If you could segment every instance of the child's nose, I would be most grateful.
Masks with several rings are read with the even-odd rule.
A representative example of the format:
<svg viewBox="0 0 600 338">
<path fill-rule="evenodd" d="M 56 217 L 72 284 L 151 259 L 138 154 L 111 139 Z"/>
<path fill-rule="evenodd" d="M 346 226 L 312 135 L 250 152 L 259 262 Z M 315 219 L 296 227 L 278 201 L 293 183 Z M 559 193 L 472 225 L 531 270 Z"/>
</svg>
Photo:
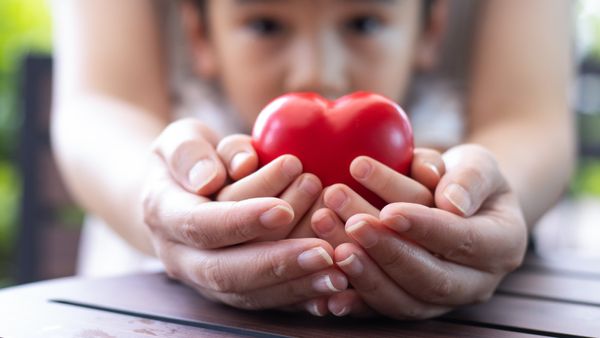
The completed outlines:
<svg viewBox="0 0 600 338">
<path fill-rule="evenodd" d="M 346 62 L 346 57 L 342 46 L 336 41 L 335 37 L 329 37 L 325 34 L 316 38 L 299 41 L 293 49 L 288 68 L 286 83 L 286 91 L 291 92 L 317 92 L 325 97 L 336 98 L 346 93 L 349 89 L 349 81 Z"/>
</svg>

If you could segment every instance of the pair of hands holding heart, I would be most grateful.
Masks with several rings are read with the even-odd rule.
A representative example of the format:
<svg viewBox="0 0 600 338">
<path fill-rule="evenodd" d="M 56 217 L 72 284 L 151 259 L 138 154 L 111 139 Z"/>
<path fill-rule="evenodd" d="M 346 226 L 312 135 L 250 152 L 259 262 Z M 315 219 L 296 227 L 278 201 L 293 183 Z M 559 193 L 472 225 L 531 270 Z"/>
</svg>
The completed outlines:
<svg viewBox="0 0 600 338">
<path fill-rule="evenodd" d="M 273 156 L 257 136 L 233 135 L 219 141 L 212 131 L 196 120 L 181 120 L 170 125 L 156 141 L 144 196 L 144 218 L 149 227 L 156 254 L 162 260 L 169 275 L 186 283 L 208 298 L 243 309 L 302 308 L 316 315 L 365 315 L 375 312 L 399 319 L 429 318 L 447 312 L 454 307 L 488 299 L 503 276 L 521 263 L 526 246 L 527 232 L 516 195 L 509 187 L 490 153 L 476 145 L 457 146 L 441 156 L 433 150 L 412 149 L 412 136 L 403 138 L 392 128 L 404 128 L 401 123 L 393 125 L 382 123 L 396 115 L 383 116 L 394 104 L 386 106 L 380 97 L 361 94 L 348 101 L 356 107 L 370 99 L 375 101 L 383 115 L 366 115 L 353 124 L 337 124 L 375 132 L 376 143 L 368 144 L 374 137 L 345 140 L 352 145 L 319 159 L 326 173 L 314 167 L 314 161 L 307 165 L 293 155 Z M 319 140 L 320 131 L 313 129 L 313 134 L 301 141 L 289 131 L 285 133 L 297 149 L 323 154 L 340 146 Z M 325 110 L 327 102 L 314 97 L 303 97 L 295 105 L 307 111 L 317 102 Z M 410 149 L 407 156 L 386 159 L 389 144 Z M 330 183 L 327 173 L 346 175 L 347 185 Z M 356 157 L 354 151 L 369 155 L 368 150 L 383 150 L 381 154 L 372 154 L 382 162 L 364 156 Z M 306 113 L 293 124 L 310 124 L 312 114 Z M 259 116 L 257 126 L 269 124 Z M 337 168 L 331 163 L 337 163 L 347 170 Z M 277 124 L 268 130 L 285 127 Z M 275 107 L 284 107 L 286 103 L 280 102 Z M 268 164 L 259 163 L 259 157 Z"/>
</svg>

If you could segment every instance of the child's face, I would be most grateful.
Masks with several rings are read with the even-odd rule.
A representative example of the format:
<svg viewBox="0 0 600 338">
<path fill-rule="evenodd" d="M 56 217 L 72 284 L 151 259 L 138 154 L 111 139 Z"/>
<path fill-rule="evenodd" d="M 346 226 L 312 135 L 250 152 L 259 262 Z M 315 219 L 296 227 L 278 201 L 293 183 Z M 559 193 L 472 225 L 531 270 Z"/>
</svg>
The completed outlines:
<svg viewBox="0 0 600 338">
<path fill-rule="evenodd" d="M 216 80 L 226 97 L 250 127 L 261 109 L 272 99 L 286 92 L 310 91 L 319 93 L 326 97 L 335 98 L 356 90 L 366 90 L 379 93 L 398 101 L 402 101 L 413 70 L 419 64 L 420 52 L 424 48 L 421 0 L 208 0 L 205 16 L 208 20 L 200 25 L 188 14 L 185 21 L 196 60 L 196 68 L 203 77 Z"/>
</svg>

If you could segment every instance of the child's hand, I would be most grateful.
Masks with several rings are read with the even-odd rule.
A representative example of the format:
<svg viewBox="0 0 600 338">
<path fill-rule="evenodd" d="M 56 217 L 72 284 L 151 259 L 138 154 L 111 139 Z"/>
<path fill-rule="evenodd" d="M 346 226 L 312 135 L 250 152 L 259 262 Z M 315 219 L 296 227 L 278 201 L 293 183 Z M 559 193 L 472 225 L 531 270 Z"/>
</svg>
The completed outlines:
<svg viewBox="0 0 600 338">
<path fill-rule="evenodd" d="M 289 224 L 253 240 L 260 241 L 285 239 L 293 228 L 304 218 L 308 224 L 310 217 L 305 217 L 311 207 L 319 197 L 322 190 L 321 182 L 314 174 L 302 173 L 302 164 L 299 159 L 291 155 L 283 155 L 258 170 L 258 157 L 251 143 L 250 137 L 246 135 L 233 135 L 225 138 L 218 144 L 217 151 L 221 159 L 226 166 L 229 175 L 235 182 L 223 188 L 217 195 L 217 201 L 239 201 L 252 198 L 263 197 L 277 197 L 286 202 L 292 207 L 294 218 Z"/>
<path fill-rule="evenodd" d="M 354 178 L 376 193 L 389 203 L 398 202 L 415 203 L 429 206 L 433 205 L 433 192 L 440 180 L 441 176 L 445 174 L 445 167 L 441 155 L 436 151 L 422 148 L 415 150 L 411 170 L 411 177 L 405 176 L 374 160 L 367 157 L 359 157 L 353 161 L 349 169 Z M 325 189 L 323 197 L 313 208 L 317 208 L 312 217 L 312 221 L 307 224 L 301 223 L 290 236 L 297 237 L 310 237 L 317 236 L 326 240 L 334 247 L 344 243 L 354 243 L 353 239 L 349 237 L 344 229 L 344 221 L 356 214 L 369 214 L 373 216 L 378 216 L 380 211 L 347 186 L 342 184 L 337 184 Z M 360 298 L 354 290 L 348 290 L 336 295 L 352 305 L 353 312 L 368 312 L 369 308 Z M 322 314 L 329 312 L 326 297 L 309 301 L 307 308 L 318 309 L 314 312 Z M 360 170 L 362 166 L 366 165 L 368 170 Z"/>
<path fill-rule="evenodd" d="M 355 159 L 349 169 L 353 177 L 359 182 L 377 194 L 388 203 L 403 202 L 432 206 L 434 199 L 433 192 L 445 170 L 444 162 L 439 152 L 429 149 L 419 148 L 414 150 L 414 156 L 411 168 L 411 178 L 403 175 L 375 160 L 362 156 Z M 310 237 L 317 236 L 328 241 L 334 247 L 343 243 L 353 241 L 347 235 L 340 219 L 345 220 L 358 213 L 363 213 L 378 216 L 380 211 L 347 186 L 341 183 L 325 188 L 321 204 L 316 204 L 312 219 L 306 226 L 296 228 L 292 234 L 293 237 Z"/>
<path fill-rule="evenodd" d="M 221 189 L 226 179 L 227 173 L 214 147 L 216 139 L 204 125 L 194 120 L 181 120 L 170 125 L 156 141 L 146 185 L 143 204 L 144 219 L 149 227 L 156 254 L 164 264 L 167 274 L 191 286 L 207 297 L 239 308 L 254 309 L 287 306 L 338 292 L 347 288 L 347 278 L 333 266 L 333 248 L 325 241 L 314 238 L 288 240 L 275 242 L 246 243 L 251 240 L 289 226 L 294 218 L 294 212 L 289 203 L 277 198 L 251 198 L 238 202 L 215 202 L 201 195 L 208 195 Z"/>
<path fill-rule="evenodd" d="M 427 318 L 442 314 L 457 306 L 484 301 L 490 297 L 503 277 L 521 264 L 524 255 L 527 239 L 527 230 L 516 195 L 507 184 L 491 154 L 479 146 L 466 145 L 454 148 L 444 156 L 449 169 L 442 178 L 435 192 L 436 203 L 440 209 L 405 203 L 394 203 L 385 207 L 378 217 L 366 214 L 344 218 L 346 231 L 356 242 L 339 245 L 335 251 L 335 259 L 338 266 L 345 272 L 354 288 L 329 298 L 328 309 L 335 314 L 360 313 L 369 308 L 391 317 L 403 319 Z"/>
</svg>

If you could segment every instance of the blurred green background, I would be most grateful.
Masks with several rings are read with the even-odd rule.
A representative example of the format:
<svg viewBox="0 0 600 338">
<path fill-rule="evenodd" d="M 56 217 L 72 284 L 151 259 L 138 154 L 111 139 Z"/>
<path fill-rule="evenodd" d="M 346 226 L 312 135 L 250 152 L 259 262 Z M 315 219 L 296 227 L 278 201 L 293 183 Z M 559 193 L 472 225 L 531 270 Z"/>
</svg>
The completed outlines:
<svg viewBox="0 0 600 338">
<path fill-rule="evenodd" d="M 20 176 L 17 165 L 18 133 L 22 118 L 20 111 L 19 92 L 20 66 L 24 55 L 34 53 L 51 54 L 51 22 L 49 10 L 49 2 L 45 0 L 0 0 L 0 287 L 12 284 L 11 273 L 13 267 L 15 238 L 16 230 L 19 225 L 18 217 L 21 187 Z M 600 198 L 600 98 L 600 74 L 595 76 L 579 76 L 580 94 L 576 100 L 578 113 L 577 117 L 580 134 L 580 142 L 584 155 L 580 157 L 580 166 L 571 186 L 570 195 L 573 199 L 584 197 Z M 577 53 L 580 61 L 593 65 L 600 65 L 600 0 L 581 0 L 577 6 L 577 29 L 578 49 Z"/>
<path fill-rule="evenodd" d="M 24 54 L 29 53 L 51 53 L 51 21 L 48 0 L 0 0 L 0 6 L 0 287 L 11 282 L 9 277 L 11 264 L 14 260 L 13 255 L 16 229 L 18 225 L 18 218 L 20 191 L 20 178 L 17 166 L 18 131 L 22 118 L 19 113 L 19 77 L 20 63 Z"/>
</svg>

